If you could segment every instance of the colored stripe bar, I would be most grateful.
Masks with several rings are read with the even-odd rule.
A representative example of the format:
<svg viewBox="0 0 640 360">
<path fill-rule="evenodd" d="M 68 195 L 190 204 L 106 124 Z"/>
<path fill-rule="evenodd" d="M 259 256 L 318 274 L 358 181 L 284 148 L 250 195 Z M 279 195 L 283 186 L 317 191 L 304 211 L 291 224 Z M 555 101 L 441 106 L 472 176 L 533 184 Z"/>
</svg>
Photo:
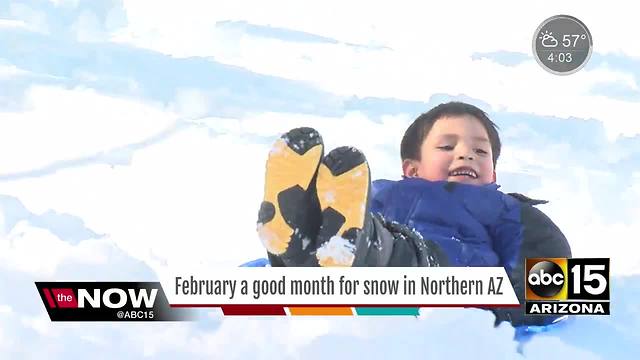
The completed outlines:
<svg viewBox="0 0 640 360">
<path fill-rule="evenodd" d="M 264 315 L 267 316 L 285 316 L 286 314 L 285 310 L 283 306 L 273 305 L 227 305 L 221 307 L 224 315 L 227 316 L 231 315 L 244 316 Z"/>
<path fill-rule="evenodd" d="M 56 305 L 52 296 L 49 289 L 47 288 L 43 288 L 42 290 L 44 293 L 50 308 L 56 308 Z"/>
<path fill-rule="evenodd" d="M 294 316 L 324 315 L 333 316 L 350 316 L 354 315 L 352 309 L 349 307 L 289 307 L 290 314 Z"/>
<path fill-rule="evenodd" d="M 396 315 L 405 316 L 419 316 L 419 308 L 399 307 L 385 307 L 360 307 L 355 309 L 357 315 L 372 316 L 380 315 L 385 316 L 389 315 L 398 316 Z"/>
</svg>

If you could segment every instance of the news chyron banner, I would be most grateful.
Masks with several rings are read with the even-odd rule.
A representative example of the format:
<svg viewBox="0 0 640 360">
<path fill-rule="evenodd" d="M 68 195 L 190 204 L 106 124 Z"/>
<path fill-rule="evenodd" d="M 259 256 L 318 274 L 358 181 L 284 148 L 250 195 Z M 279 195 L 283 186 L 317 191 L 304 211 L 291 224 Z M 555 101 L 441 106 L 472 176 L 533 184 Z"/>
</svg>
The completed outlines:
<svg viewBox="0 0 640 360">
<path fill-rule="evenodd" d="M 518 307 L 519 302 L 503 267 L 484 267 L 476 268 L 462 267 L 418 268 L 387 267 L 329 268 L 247 268 L 209 270 L 204 272 L 183 272 L 161 277 L 162 285 L 173 307 L 221 307 L 225 315 L 330 315 L 417 314 L 417 308 L 424 307 Z M 408 312 L 400 310 L 414 308 Z"/>
<path fill-rule="evenodd" d="M 519 303 L 504 269 L 500 267 L 386 268 L 277 268 L 242 267 L 191 270 L 159 275 L 161 282 L 37 282 L 36 286 L 45 307 L 52 321 L 177 321 L 193 319 L 193 308 L 220 308 L 225 315 L 417 315 L 420 307 L 518 307 Z"/>
</svg>

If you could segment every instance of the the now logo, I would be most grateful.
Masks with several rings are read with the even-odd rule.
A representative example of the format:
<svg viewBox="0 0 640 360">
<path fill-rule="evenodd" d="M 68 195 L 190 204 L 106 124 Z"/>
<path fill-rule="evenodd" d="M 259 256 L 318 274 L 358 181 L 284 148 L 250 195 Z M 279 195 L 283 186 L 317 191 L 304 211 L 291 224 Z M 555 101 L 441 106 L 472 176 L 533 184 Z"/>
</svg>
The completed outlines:
<svg viewBox="0 0 640 360">
<path fill-rule="evenodd" d="M 187 309 L 172 309 L 159 282 L 36 282 L 35 284 L 47 312 L 52 321 L 180 321 L 188 319 Z"/>
<path fill-rule="evenodd" d="M 135 308 L 141 308 L 144 301 L 144 308 L 153 308 L 158 290 L 158 289 L 134 289 L 130 288 L 126 290 L 118 288 L 110 288 L 101 293 L 101 289 L 93 289 L 92 294 L 86 289 L 78 289 L 78 299 L 77 308 L 85 308 L 87 303 L 94 308 L 99 308 L 103 305 L 109 308 L 116 309 L 122 308 L 129 303 Z"/>
<path fill-rule="evenodd" d="M 77 288 L 75 292 L 73 288 L 42 288 L 50 308 L 92 308 L 97 309 L 104 306 L 113 309 L 118 309 L 129 306 L 135 309 L 142 308 L 144 302 L 144 308 L 153 308 L 156 298 L 158 292 L 157 288 L 148 289 L 146 288 L 111 288 L 105 289 L 97 288 L 91 289 L 81 288 Z"/>
</svg>

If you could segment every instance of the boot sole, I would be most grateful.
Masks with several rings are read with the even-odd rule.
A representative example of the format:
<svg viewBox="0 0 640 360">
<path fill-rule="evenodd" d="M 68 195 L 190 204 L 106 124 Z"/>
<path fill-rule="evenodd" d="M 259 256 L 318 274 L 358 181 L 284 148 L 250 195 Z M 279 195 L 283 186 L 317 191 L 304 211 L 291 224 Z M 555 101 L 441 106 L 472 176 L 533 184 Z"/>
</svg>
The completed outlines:
<svg viewBox="0 0 640 360">
<path fill-rule="evenodd" d="M 301 225 L 298 221 L 299 218 L 305 218 L 306 214 L 299 213 L 306 209 L 309 196 L 308 191 L 313 182 L 323 155 L 323 148 L 322 139 L 316 130 L 309 128 L 298 128 L 290 131 L 275 142 L 269 154 L 266 167 L 264 198 L 259 211 L 258 228 L 258 235 L 266 249 L 271 253 L 277 255 L 284 254 L 287 250 L 294 234 L 298 234 Z"/>
<path fill-rule="evenodd" d="M 366 159 L 362 153 L 353 147 L 340 147 L 330 152 L 323 160 L 318 170 L 317 187 L 317 192 L 323 220 L 318 237 L 318 248 L 316 255 L 320 266 L 352 266 L 355 256 L 355 243 L 357 238 L 363 230 L 367 214 L 370 185 L 370 171 Z"/>
</svg>

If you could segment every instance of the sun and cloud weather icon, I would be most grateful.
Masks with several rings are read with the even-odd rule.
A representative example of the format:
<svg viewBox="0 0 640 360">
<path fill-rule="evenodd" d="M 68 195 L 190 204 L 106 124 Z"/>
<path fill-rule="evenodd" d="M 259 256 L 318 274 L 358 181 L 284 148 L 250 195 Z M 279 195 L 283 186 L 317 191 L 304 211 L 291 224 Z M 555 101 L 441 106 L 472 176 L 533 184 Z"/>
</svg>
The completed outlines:
<svg viewBox="0 0 640 360">
<path fill-rule="evenodd" d="M 554 33 L 547 31 L 542 32 L 544 33 L 540 33 L 539 39 L 543 40 L 542 41 L 542 46 L 548 48 L 553 47 L 557 47 L 558 43 L 557 39 L 552 35 Z"/>
</svg>

